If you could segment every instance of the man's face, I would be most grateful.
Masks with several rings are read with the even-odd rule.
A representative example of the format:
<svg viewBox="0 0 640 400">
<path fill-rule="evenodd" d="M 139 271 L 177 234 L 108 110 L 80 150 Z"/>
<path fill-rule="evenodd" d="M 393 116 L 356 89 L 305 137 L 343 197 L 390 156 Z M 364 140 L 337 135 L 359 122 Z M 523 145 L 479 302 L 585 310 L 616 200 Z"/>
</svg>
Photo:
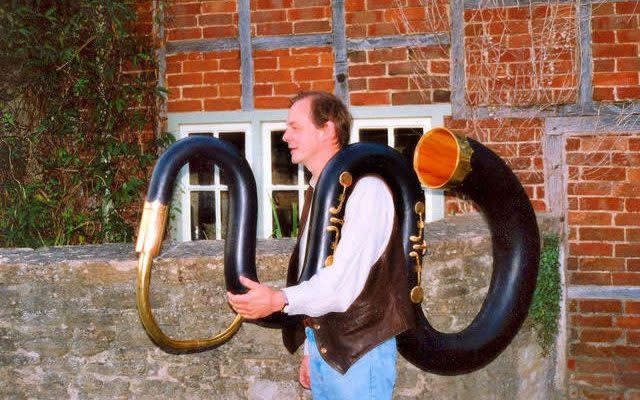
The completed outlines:
<svg viewBox="0 0 640 400">
<path fill-rule="evenodd" d="M 323 140 L 323 130 L 316 127 L 311 119 L 311 98 L 307 97 L 300 100 L 293 104 L 288 111 L 287 126 L 283 139 L 288 145 L 291 155 L 291 161 L 296 164 L 301 163 L 309 168 L 310 163 L 313 158 L 325 144 Z"/>
</svg>

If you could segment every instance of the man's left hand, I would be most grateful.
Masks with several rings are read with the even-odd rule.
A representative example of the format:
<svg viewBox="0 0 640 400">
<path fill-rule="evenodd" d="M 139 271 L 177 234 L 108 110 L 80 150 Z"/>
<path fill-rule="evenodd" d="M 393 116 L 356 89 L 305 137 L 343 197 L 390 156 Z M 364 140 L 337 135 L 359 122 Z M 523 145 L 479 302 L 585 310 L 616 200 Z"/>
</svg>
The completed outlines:
<svg viewBox="0 0 640 400">
<path fill-rule="evenodd" d="M 240 276 L 240 282 L 250 290 L 244 294 L 234 294 L 227 292 L 228 301 L 233 309 L 244 318 L 251 319 L 256 319 L 264 317 L 281 310 L 285 304 L 285 297 L 283 292 L 269 287 L 242 276 Z"/>
</svg>

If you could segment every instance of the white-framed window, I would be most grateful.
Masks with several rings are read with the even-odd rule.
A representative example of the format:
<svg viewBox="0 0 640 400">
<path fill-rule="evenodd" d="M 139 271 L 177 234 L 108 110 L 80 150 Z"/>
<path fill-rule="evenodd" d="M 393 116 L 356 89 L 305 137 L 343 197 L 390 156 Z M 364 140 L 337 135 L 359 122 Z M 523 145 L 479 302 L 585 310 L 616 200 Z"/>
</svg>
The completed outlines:
<svg viewBox="0 0 640 400">
<path fill-rule="evenodd" d="M 182 191 L 180 198 L 181 202 L 179 234 L 182 240 L 222 239 L 226 237 L 226 224 L 228 201 L 228 188 L 224 171 L 214 165 L 210 160 L 203 158 L 196 158 L 186 165 L 181 171 L 179 178 Z M 222 139 L 234 145 L 247 160 L 252 160 L 252 150 L 249 136 L 251 124 L 203 124 L 201 125 L 181 125 L 179 135 L 180 139 L 191 136 L 207 136 Z"/>
<path fill-rule="evenodd" d="M 407 159 L 408 167 L 412 169 L 413 163 L 413 154 L 418 141 L 423 134 L 431 129 L 432 118 L 386 118 L 382 119 L 354 119 L 350 139 L 351 142 L 372 142 L 386 144 L 400 152 Z M 424 187 L 425 197 L 425 220 L 429 222 L 442 218 L 443 214 L 443 193 L 439 190 L 431 190 Z"/>
<path fill-rule="evenodd" d="M 304 197 L 304 192 L 307 188 L 311 173 L 301 165 L 292 164 L 288 146 L 282 139 L 286 126 L 285 121 L 276 123 L 263 123 L 261 129 L 261 139 L 263 167 L 263 183 L 264 193 L 258 196 L 261 200 L 263 213 L 262 217 L 263 237 L 296 237 L 298 232 L 300 215 Z"/>
</svg>

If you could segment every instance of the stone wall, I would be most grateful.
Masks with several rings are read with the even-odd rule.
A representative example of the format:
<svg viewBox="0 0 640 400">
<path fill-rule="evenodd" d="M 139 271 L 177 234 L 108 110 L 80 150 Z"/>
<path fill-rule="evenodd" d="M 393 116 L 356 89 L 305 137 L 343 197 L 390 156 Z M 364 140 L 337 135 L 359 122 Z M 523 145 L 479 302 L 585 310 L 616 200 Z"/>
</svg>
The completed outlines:
<svg viewBox="0 0 640 400">
<path fill-rule="evenodd" d="M 82 398 L 103 399 L 126 398 L 309 399 L 311 395 L 297 384 L 297 368 L 300 355 L 289 355 L 281 344 L 279 332 L 246 323 L 230 341 L 216 349 L 195 354 L 173 354 L 162 351 L 149 340 L 139 321 L 136 308 L 134 282 L 137 263 L 132 246 L 127 244 L 36 249 L 0 249 L 0 398 Z M 469 323 L 479 308 L 487 289 L 491 271 L 490 240 L 484 223 L 478 216 L 464 216 L 430 224 L 426 234 L 430 251 L 424 278 L 427 295 L 424 308 L 429 319 L 437 328 L 448 331 L 459 330 Z M 151 298 L 157 320 L 170 335 L 184 338 L 211 334 L 223 328 L 233 318 L 225 302 L 221 241 L 202 241 L 165 245 L 162 256 L 154 265 Z M 542 355 L 529 326 L 525 326 L 507 350 L 486 368 L 464 376 L 444 377 L 422 372 L 399 357 L 396 399 L 436 398 L 443 399 L 549 399 L 557 396 L 553 381 L 555 370 L 555 355 Z M 284 239 L 259 242 L 257 262 L 260 280 L 275 286 L 283 285 L 288 254 L 294 242 Z"/>
</svg>

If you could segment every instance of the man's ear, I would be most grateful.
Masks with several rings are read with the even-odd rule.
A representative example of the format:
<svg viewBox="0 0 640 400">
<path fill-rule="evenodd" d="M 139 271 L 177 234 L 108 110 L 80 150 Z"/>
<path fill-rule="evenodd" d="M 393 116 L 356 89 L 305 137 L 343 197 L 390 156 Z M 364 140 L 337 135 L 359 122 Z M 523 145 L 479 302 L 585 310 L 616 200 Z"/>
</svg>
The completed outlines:
<svg viewBox="0 0 640 400">
<path fill-rule="evenodd" d="M 326 138 L 331 142 L 333 143 L 337 143 L 338 141 L 335 124 L 334 122 L 329 120 L 325 124 L 323 128 L 324 133 Z"/>
</svg>

